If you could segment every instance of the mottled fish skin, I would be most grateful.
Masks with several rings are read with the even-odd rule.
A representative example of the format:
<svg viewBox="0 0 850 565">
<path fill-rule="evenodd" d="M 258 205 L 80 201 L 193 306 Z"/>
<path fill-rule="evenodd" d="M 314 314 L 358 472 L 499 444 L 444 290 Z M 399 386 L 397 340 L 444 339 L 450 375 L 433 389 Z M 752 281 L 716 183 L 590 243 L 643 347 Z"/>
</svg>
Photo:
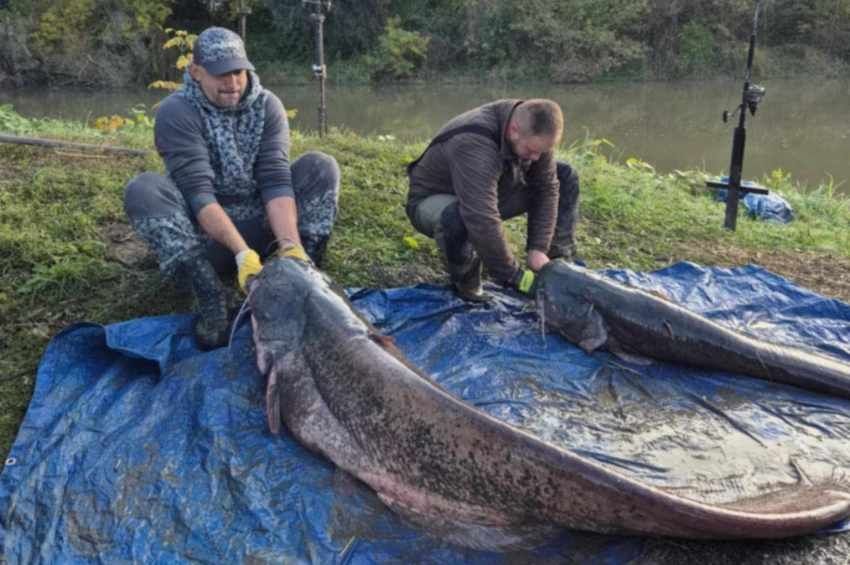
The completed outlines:
<svg viewBox="0 0 850 565">
<path fill-rule="evenodd" d="M 524 533 L 557 526 L 586 531 L 700 538 L 776 538 L 811 533 L 850 515 L 850 495 L 835 485 L 795 485 L 761 496 L 718 507 L 686 499 L 639 482 L 548 443 L 496 419 L 452 396 L 406 360 L 391 340 L 377 338 L 378 333 L 333 286 L 328 278 L 310 265 L 290 259 L 272 259 L 251 284 L 250 301 L 258 366 L 264 369 L 277 400 L 270 414 L 279 413 L 287 429 L 303 444 L 369 485 L 388 506 L 433 535 L 470 547 L 493 549 L 517 543 Z"/>
<path fill-rule="evenodd" d="M 554 260 L 542 269 L 537 278 L 538 303 L 543 309 L 542 315 L 548 327 L 588 352 L 600 348 L 698 367 L 737 373 L 788 384 L 823 393 L 850 398 L 850 365 L 828 356 L 785 345 L 772 344 L 725 327 L 653 294 L 617 282 L 586 269 L 562 260 Z"/>
</svg>

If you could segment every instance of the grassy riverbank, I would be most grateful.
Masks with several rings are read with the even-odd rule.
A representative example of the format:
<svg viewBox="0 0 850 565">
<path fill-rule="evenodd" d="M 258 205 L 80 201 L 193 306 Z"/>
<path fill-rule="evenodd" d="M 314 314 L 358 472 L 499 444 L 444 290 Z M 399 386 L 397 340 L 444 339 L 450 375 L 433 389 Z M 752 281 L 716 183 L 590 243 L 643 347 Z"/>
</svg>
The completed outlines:
<svg viewBox="0 0 850 565">
<path fill-rule="evenodd" d="M 4 321 L 0 335 L 0 453 L 7 453 L 30 398 L 39 359 L 50 337 L 73 322 L 84 320 L 103 323 L 190 309 L 190 296 L 159 277 L 153 259 L 128 230 L 121 206 L 122 187 L 134 174 L 163 167 L 154 153 L 145 158 L 94 155 L 73 150 L 49 150 L 0 143 L 0 316 Z M 720 265 L 756 263 L 818 291 L 850 302 L 850 201 L 835 197 L 828 186 L 802 191 L 780 173 L 765 181 L 792 203 L 798 219 L 784 226 L 741 218 L 734 234 L 722 229 L 723 207 L 703 192 L 701 172 L 658 176 L 648 164 L 632 161 L 625 164 L 610 163 L 599 149 L 604 143 L 590 141 L 561 151 L 580 171 L 582 182 L 582 219 L 579 236 L 581 253 L 591 268 L 614 266 L 648 271 L 681 260 Z M 329 252 L 326 270 L 345 286 L 392 286 L 443 280 L 433 242 L 414 233 L 402 211 L 406 188 L 403 165 L 422 150 L 425 142 L 405 146 L 388 137 L 364 138 L 338 131 L 322 139 L 293 133 L 293 155 L 316 148 L 336 156 L 344 172 L 340 217 Z M 108 135 L 75 123 L 27 120 L 0 108 L 0 131 L 94 143 L 103 143 L 152 149 L 150 125 L 136 123 Z M 517 250 L 522 249 L 524 224 L 518 220 L 508 223 L 508 233 Z"/>
<path fill-rule="evenodd" d="M 143 158 L 96 155 L 72 149 L 52 150 L 0 143 L 0 356 L 0 450 L 4 460 L 29 402 L 39 360 L 50 338 L 70 324 L 82 320 L 104 323 L 191 309 L 190 296 L 159 277 L 154 260 L 128 229 L 121 206 L 122 187 L 135 173 L 163 168 L 155 153 Z M 579 235 L 580 250 L 591 268 L 614 266 L 649 271 L 683 259 L 711 265 L 759 264 L 816 291 L 850 302 L 850 201 L 834 196 L 829 186 L 801 190 L 780 173 L 763 180 L 792 203 L 798 219 L 788 226 L 740 219 L 735 234 L 722 230 L 723 206 L 704 193 L 701 172 L 659 175 L 643 162 L 612 163 L 604 157 L 605 142 L 590 141 L 561 151 L 582 176 L 582 219 Z M 413 233 L 401 209 L 407 187 L 402 166 L 424 148 L 425 142 L 405 146 L 387 137 L 364 138 L 340 131 L 322 139 L 293 133 L 293 156 L 314 148 L 335 155 L 343 170 L 340 216 L 329 251 L 327 270 L 343 286 L 394 286 L 443 280 L 434 243 Z M 648 540 L 640 562 L 729 564 L 838 562 L 849 553 L 850 537 L 844 535 L 761 542 L 690 542 L 682 540 Z M 150 124 L 138 123 L 106 135 L 78 123 L 27 120 L 0 106 L 0 132 L 152 149 Z M 507 232 L 517 251 L 523 247 L 523 221 L 510 221 Z"/>
</svg>

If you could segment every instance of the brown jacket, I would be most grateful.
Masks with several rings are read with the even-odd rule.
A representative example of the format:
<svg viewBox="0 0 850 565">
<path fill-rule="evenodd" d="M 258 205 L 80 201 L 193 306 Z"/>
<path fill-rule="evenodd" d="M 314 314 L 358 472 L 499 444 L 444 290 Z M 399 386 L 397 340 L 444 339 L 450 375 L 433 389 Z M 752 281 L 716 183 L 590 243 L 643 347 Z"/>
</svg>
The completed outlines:
<svg viewBox="0 0 850 565">
<path fill-rule="evenodd" d="M 454 194 L 458 196 L 460 213 L 468 232 L 470 242 L 479 254 L 492 277 L 500 282 L 508 282 L 516 273 L 519 265 L 510 250 L 502 226 L 498 205 L 515 191 L 526 190 L 531 192 L 528 214 L 527 250 L 535 249 L 547 253 L 553 236 L 557 212 L 559 192 L 554 152 L 544 153 L 537 162 L 520 161 L 505 139 L 505 130 L 513 110 L 520 100 L 506 99 L 486 104 L 457 116 L 444 125 L 438 134 L 461 126 L 473 124 L 483 126 L 495 135 L 489 136 L 468 132 L 460 133 L 443 142 L 430 146 L 413 169 L 409 177 L 408 210 L 430 195 L 441 193 Z M 494 142 L 496 131 L 501 132 L 499 147 Z"/>
</svg>

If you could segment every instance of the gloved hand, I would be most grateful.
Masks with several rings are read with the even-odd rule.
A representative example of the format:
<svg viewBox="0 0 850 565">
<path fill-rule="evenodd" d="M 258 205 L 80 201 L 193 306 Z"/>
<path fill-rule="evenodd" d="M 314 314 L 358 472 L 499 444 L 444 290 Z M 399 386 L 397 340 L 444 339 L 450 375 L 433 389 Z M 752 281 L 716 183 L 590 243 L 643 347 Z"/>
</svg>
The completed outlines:
<svg viewBox="0 0 850 565">
<path fill-rule="evenodd" d="M 262 268 L 261 260 L 258 254 L 252 249 L 246 249 L 236 254 L 235 258 L 238 270 L 238 283 L 240 288 L 243 292 L 247 292 L 246 285 L 249 278 L 258 274 Z"/>
<path fill-rule="evenodd" d="M 511 281 L 511 282 L 517 290 L 524 294 L 531 294 L 534 285 L 535 277 L 534 272 L 528 269 L 519 269 Z"/>
<path fill-rule="evenodd" d="M 298 244 L 294 244 L 289 246 L 280 248 L 277 253 L 280 258 L 292 258 L 306 262 L 310 262 L 310 259 L 306 253 L 302 245 Z"/>
</svg>

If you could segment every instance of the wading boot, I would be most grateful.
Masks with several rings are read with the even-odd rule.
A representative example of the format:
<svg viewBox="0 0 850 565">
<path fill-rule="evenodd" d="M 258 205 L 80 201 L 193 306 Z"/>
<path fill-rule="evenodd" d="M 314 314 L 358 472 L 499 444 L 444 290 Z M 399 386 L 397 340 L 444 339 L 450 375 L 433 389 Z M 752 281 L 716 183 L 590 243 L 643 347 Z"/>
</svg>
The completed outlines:
<svg viewBox="0 0 850 565">
<path fill-rule="evenodd" d="M 434 230 L 434 238 L 443 258 L 455 294 L 464 300 L 474 302 L 486 302 L 490 301 L 490 296 L 483 292 L 481 281 L 482 267 L 482 261 L 468 241 L 450 237 L 442 223 L 438 223 Z"/>
<path fill-rule="evenodd" d="M 581 262 L 581 259 L 578 257 L 576 244 L 573 241 L 565 244 L 561 244 L 553 243 L 551 246 L 547 255 L 551 259 L 561 258 L 568 262 Z"/>
<path fill-rule="evenodd" d="M 491 297 L 483 291 L 481 280 L 482 268 L 482 260 L 473 252 L 473 259 L 468 265 L 456 265 L 448 264 L 447 266 L 455 293 L 464 300 L 474 302 L 486 302 L 490 301 Z"/>
<path fill-rule="evenodd" d="M 227 343 L 229 324 L 227 296 L 226 291 L 212 265 L 206 257 L 200 255 L 182 264 L 182 275 L 189 278 L 197 306 L 198 315 L 193 328 L 196 341 L 199 348 L 206 351 L 223 346 Z"/>
<path fill-rule="evenodd" d="M 557 162 L 557 175 L 559 182 L 559 199 L 556 226 L 547 256 L 551 259 L 561 258 L 568 262 L 584 265 L 584 261 L 578 257 L 575 236 L 576 229 L 579 219 L 579 181 L 577 173 L 567 163 Z"/>
</svg>

